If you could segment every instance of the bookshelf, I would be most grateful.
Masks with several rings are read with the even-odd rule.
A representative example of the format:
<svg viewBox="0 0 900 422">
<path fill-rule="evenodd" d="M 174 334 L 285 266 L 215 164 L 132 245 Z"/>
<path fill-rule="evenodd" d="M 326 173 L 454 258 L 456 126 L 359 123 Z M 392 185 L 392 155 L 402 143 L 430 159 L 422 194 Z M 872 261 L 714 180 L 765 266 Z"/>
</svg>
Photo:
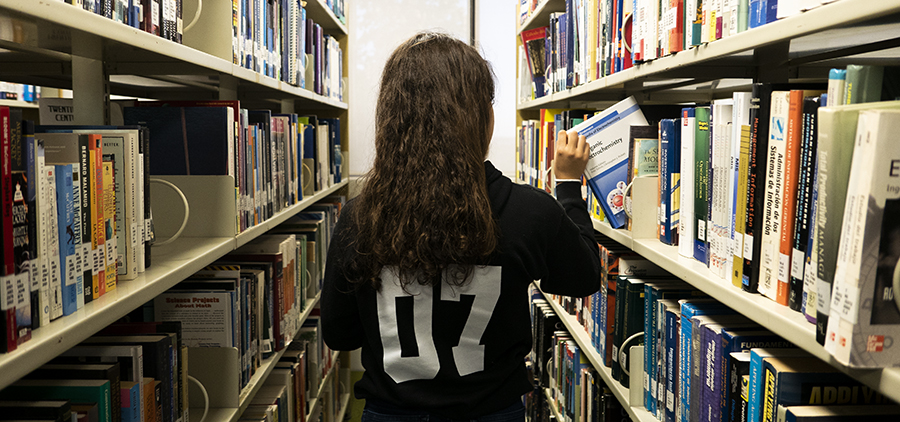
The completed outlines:
<svg viewBox="0 0 900 422">
<path fill-rule="evenodd" d="M 547 301 L 563 323 L 571 336 L 581 347 L 581 351 L 587 357 L 594 369 L 598 373 L 615 396 L 626 410 L 634 422 L 648 422 L 659 421 L 652 415 L 643 407 L 643 403 L 631 404 L 629 394 L 629 389 L 623 386 L 617 381 L 612 378 L 611 369 L 603 364 L 603 359 L 593 346 L 584 328 L 573 316 L 568 314 L 556 301 L 548 298 Z M 554 414 L 558 412 L 554 408 Z"/>
<path fill-rule="evenodd" d="M 628 69 L 569 89 L 517 104 L 517 125 L 528 119 L 537 119 L 542 108 L 586 108 L 601 109 L 632 94 L 640 104 L 704 103 L 719 98 L 730 98 L 732 91 L 749 91 L 751 82 L 825 82 L 829 69 L 853 64 L 899 65 L 900 61 L 896 31 L 900 26 L 900 3 L 857 0 L 838 0 L 787 18 L 653 60 L 639 63 Z M 692 259 L 679 256 L 676 247 L 663 244 L 646 230 L 654 231 L 656 214 L 635 216 L 631 231 L 613 229 L 603 221 L 593 221 L 595 230 L 639 254 L 672 274 L 822 360 L 896 401 L 900 401 L 900 369 L 851 369 L 837 362 L 815 339 L 815 325 L 809 323 L 803 315 L 758 294 L 748 294 L 733 286 L 731 280 L 715 277 L 706 266 Z M 593 364 L 634 420 L 646 421 L 655 420 L 643 407 L 643 403 L 629 404 L 629 392 L 610 376 L 610 370 L 602 365 L 582 326 L 551 300 L 548 300 Z M 547 25 L 550 12 L 565 12 L 565 2 L 547 0 L 540 3 L 518 28 L 516 44 L 521 45 L 520 32 Z M 656 210 L 656 193 L 635 188 L 633 210 Z"/>
<path fill-rule="evenodd" d="M 110 123 L 110 95 L 169 100 L 240 100 L 242 108 L 271 110 L 283 113 L 316 114 L 321 117 L 340 118 L 343 136 L 341 146 L 344 163 L 349 162 L 347 83 L 343 84 L 343 101 L 321 95 L 233 64 L 230 55 L 231 32 L 206 34 L 210 38 L 226 38 L 229 42 L 229 55 L 227 59 L 195 46 L 173 42 L 60 1 L 0 0 L 0 26 L 15 29 L 0 31 L 0 80 L 72 90 L 76 125 L 101 125 Z M 240 233 L 227 235 L 198 233 L 183 236 L 168 245 L 152 247 L 152 266 L 133 280 L 121 281 L 115 290 L 87 304 L 76 312 L 33 331 L 32 338 L 10 353 L 0 355 L 0 390 L 127 314 L 194 273 L 256 238 L 326 196 L 347 192 L 348 183 L 345 165 L 342 181 L 316 192 L 259 224 Z M 237 407 L 211 408 L 205 421 L 232 422 L 239 418 L 276 364 L 282 351 L 265 360 L 243 392 Z M 306 3 L 307 15 L 323 26 L 324 33 L 336 37 L 343 51 L 342 64 L 344 76 L 349 68 L 347 24 L 336 17 L 324 0 L 312 0 Z M 36 104 L 1 100 L 0 106 L 37 108 Z M 204 207 L 216 207 L 215 203 L 192 204 L 192 214 L 204 216 Z M 300 322 L 308 316 L 317 302 L 317 298 L 308 301 Z M 154 208 L 154 218 L 160 221 L 170 216 Z M 205 2 L 212 5 L 202 13 L 215 14 L 217 2 Z M 227 2 L 227 27 L 231 28 L 231 2 Z M 192 418 L 199 419 L 203 409 L 191 409 Z M 185 0 L 185 16 L 194 14 L 189 5 Z"/>
</svg>

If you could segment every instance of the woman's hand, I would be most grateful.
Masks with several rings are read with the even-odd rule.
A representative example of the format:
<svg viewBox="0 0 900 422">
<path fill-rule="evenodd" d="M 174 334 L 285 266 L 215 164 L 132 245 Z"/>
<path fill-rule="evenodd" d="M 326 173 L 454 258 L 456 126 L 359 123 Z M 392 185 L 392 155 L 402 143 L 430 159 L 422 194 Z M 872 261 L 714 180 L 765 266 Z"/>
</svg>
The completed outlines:
<svg viewBox="0 0 900 422">
<path fill-rule="evenodd" d="M 568 133 L 565 131 L 560 131 L 557 137 L 554 162 L 556 179 L 580 179 L 583 173 L 589 158 L 590 152 L 590 148 L 586 141 L 585 136 L 580 135 L 576 132 Z"/>
</svg>

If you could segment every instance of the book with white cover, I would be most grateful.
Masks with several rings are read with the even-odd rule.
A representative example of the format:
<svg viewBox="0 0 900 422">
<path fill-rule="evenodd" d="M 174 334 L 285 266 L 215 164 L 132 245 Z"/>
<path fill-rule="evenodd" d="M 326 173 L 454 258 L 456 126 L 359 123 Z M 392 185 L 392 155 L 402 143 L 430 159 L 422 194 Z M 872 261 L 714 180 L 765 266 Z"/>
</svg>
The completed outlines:
<svg viewBox="0 0 900 422">
<path fill-rule="evenodd" d="M 585 136 L 590 148 L 590 157 L 584 174 L 592 191 L 597 198 L 611 227 L 620 228 L 625 225 L 624 199 L 628 162 L 628 143 L 630 127 L 634 125 L 648 125 L 634 97 L 628 97 L 569 130 Z"/>
<path fill-rule="evenodd" d="M 681 180 L 680 197 L 679 239 L 678 250 L 679 254 L 689 258 L 693 257 L 694 210 L 694 192 L 693 188 L 694 180 L 694 124 L 695 120 L 693 108 L 683 108 L 680 121 L 681 139 Z"/>
<path fill-rule="evenodd" d="M 855 190 L 847 194 L 843 232 L 850 232 L 848 237 L 842 236 L 832 294 L 828 329 L 835 327 L 836 337 L 826 336 L 826 347 L 840 363 L 854 367 L 893 367 L 900 364 L 900 355 L 893 340 L 900 335 L 900 311 L 894 297 L 894 286 L 900 283 L 900 222 L 897 218 L 900 213 L 900 146 L 896 141 L 896 134 L 900 129 L 900 111 L 894 110 L 860 111 L 858 133 L 864 132 L 861 147 L 865 150 L 859 155 L 855 150 L 851 170 L 851 183 L 858 180 Z"/>
<path fill-rule="evenodd" d="M 758 289 L 759 293 L 774 300 L 776 299 L 779 263 L 780 229 L 782 207 L 788 113 L 790 101 L 790 91 L 774 91 L 772 94 L 769 127 L 769 145 L 766 154 L 766 184 L 764 192 L 763 227 L 762 235 L 761 268 Z"/>
</svg>

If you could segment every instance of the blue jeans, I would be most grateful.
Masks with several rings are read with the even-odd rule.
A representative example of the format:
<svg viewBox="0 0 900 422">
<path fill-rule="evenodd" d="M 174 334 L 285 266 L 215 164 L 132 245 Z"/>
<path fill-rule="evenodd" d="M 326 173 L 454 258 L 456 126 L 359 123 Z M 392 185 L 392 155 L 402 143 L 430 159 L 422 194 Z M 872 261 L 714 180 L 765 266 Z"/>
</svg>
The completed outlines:
<svg viewBox="0 0 900 422">
<path fill-rule="evenodd" d="M 361 422 L 456 422 L 456 420 L 443 417 L 423 411 L 411 411 L 391 406 L 377 405 L 367 403 L 361 418 Z M 525 422 L 525 408 L 520 401 L 506 408 L 490 414 L 463 420 L 473 422 Z"/>
</svg>

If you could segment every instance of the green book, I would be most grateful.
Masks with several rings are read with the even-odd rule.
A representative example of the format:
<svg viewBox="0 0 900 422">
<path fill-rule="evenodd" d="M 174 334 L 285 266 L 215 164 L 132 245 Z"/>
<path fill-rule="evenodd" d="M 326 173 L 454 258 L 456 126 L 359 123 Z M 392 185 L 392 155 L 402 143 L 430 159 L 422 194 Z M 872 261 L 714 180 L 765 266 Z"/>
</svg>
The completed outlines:
<svg viewBox="0 0 900 422">
<path fill-rule="evenodd" d="M 860 65 L 848 65 L 847 68 L 844 100 L 846 105 L 880 101 L 884 74 L 884 69 L 882 66 Z"/>
<path fill-rule="evenodd" d="M 23 379 L 16 382 L 0 392 L 0 399 L 9 400 L 41 400 L 66 399 L 75 402 L 94 402 L 98 403 L 100 414 L 99 422 L 112 422 L 110 403 L 110 384 L 108 380 L 70 380 L 66 379 L 52 380 Z"/>
<path fill-rule="evenodd" d="M 694 258 L 705 264 L 708 264 L 709 248 L 709 242 L 707 236 L 707 224 L 709 219 L 710 155 L 710 107 L 695 107 L 695 118 L 696 124 L 695 128 L 694 159 L 694 207 L 695 229 L 694 239 L 698 247 L 695 247 Z"/>
<path fill-rule="evenodd" d="M 818 108 L 818 188 L 816 230 L 817 260 L 818 258 L 817 273 L 816 334 L 818 343 L 824 344 L 828 318 L 830 313 L 831 289 L 835 273 L 842 220 L 848 185 L 859 111 L 870 109 L 900 109 L 900 101 L 891 101 Z"/>
</svg>

